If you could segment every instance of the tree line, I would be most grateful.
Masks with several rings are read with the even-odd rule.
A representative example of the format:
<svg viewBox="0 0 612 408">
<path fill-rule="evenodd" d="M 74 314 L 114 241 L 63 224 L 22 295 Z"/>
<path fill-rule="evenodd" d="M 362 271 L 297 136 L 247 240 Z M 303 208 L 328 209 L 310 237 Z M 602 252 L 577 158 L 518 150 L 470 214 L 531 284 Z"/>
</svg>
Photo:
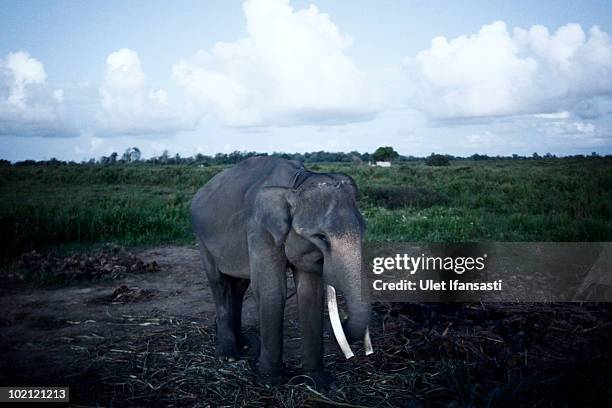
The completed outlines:
<svg viewBox="0 0 612 408">
<path fill-rule="evenodd" d="M 12 163 L 7 160 L 0 159 L 0 165 L 6 166 L 13 165 L 17 166 L 40 165 L 74 165 L 78 164 L 99 165 L 134 164 L 177 165 L 232 165 L 254 156 L 268 156 L 300 161 L 306 163 L 347 163 L 360 164 L 379 161 L 403 162 L 424 161 L 429 165 L 436 166 L 448 165 L 452 161 L 469 160 L 473 161 L 492 160 L 525 160 L 558 159 L 556 155 L 549 153 L 541 155 L 536 152 L 529 156 L 514 154 L 509 156 L 478 154 L 467 156 L 458 156 L 434 153 L 425 157 L 398 154 L 391 146 L 382 146 L 372 153 L 361 153 L 357 151 L 345 152 L 331 152 L 321 151 L 301 153 L 287 153 L 281 152 L 267 153 L 240 151 L 236 151 L 229 153 L 218 153 L 214 155 L 206 155 L 199 153 L 193 156 L 183 157 L 178 154 L 171 155 L 168 151 L 164 151 L 161 155 L 148 158 L 142 158 L 141 150 L 137 147 L 130 147 L 121 155 L 115 152 L 109 155 L 91 159 L 80 162 L 59 160 L 55 158 L 40 161 L 30 160 L 25 160 Z M 577 155 L 565 156 L 561 158 L 572 158 L 577 159 L 606 157 L 610 159 L 611 155 L 602 156 L 594 152 L 589 155 Z"/>
</svg>

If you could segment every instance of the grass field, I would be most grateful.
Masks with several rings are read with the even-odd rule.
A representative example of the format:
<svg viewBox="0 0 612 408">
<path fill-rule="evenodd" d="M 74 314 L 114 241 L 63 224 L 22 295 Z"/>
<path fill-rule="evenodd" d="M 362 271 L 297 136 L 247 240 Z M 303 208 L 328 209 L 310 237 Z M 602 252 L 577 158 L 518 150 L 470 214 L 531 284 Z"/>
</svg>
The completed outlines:
<svg viewBox="0 0 612 408">
<path fill-rule="evenodd" d="M 360 206 L 368 223 L 367 240 L 371 242 L 392 241 L 612 241 L 612 160 L 603 158 L 582 159 L 458 161 L 447 167 L 430 167 L 421 162 L 411 162 L 388 168 L 377 168 L 344 164 L 313 164 L 309 169 L 317 171 L 342 171 L 354 177 L 361 189 Z M 194 242 L 188 220 L 189 201 L 196 190 L 224 168 L 220 166 L 203 167 L 174 165 L 169 166 L 135 165 L 12 166 L 0 168 L 0 219 L 2 259 L 33 249 L 83 247 L 108 242 L 131 246 Z"/>
</svg>

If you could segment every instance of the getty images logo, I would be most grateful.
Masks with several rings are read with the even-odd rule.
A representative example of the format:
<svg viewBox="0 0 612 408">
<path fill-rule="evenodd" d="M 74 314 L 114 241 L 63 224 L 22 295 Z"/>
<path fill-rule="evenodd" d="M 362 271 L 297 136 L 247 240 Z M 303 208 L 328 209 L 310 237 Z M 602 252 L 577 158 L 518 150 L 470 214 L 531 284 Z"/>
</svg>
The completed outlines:
<svg viewBox="0 0 612 408">
<path fill-rule="evenodd" d="M 402 271 L 407 271 L 412 275 L 422 270 L 425 271 L 453 271 L 458 274 L 462 274 L 467 271 L 482 271 L 485 267 L 485 262 L 487 258 L 487 254 L 477 257 L 456 257 L 426 256 L 424 253 L 416 257 L 405 254 L 396 254 L 395 256 L 389 257 L 377 257 L 373 259 L 372 270 L 374 274 L 379 275 L 387 271 L 397 270 Z"/>
</svg>

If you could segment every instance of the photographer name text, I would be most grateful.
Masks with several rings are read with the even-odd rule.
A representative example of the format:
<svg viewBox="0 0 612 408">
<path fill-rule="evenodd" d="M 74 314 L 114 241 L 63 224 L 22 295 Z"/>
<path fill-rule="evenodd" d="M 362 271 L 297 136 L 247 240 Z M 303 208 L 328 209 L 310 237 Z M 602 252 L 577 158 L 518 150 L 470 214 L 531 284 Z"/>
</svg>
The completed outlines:
<svg viewBox="0 0 612 408">
<path fill-rule="evenodd" d="M 419 256 L 411 256 L 407 254 L 396 254 L 395 256 L 374 258 L 372 264 L 372 273 L 377 276 L 390 271 L 398 271 L 412 276 L 421 271 L 427 271 L 441 273 L 453 272 L 458 276 L 471 272 L 480 272 L 484 270 L 486 265 L 487 253 L 477 257 L 426 256 L 424 253 Z M 502 291 L 502 279 L 485 282 L 465 282 L 459 279 L 444 279 L 440 280 L 430 279 L 420 279 L 416 280 L 402 279 L 391 281 L 383 279 L 374 279 L 371 287 L 376 291 Z"/>
<path fill-rule="evenodd" d="M 441 281 L 437 281 L 430 279 L 420 279 L 418 282 L 406 280 L 402 280 L 394 282 L 387 282 L 379 279 L 373 281 L 372 285 L 374 290 L 379 291 L 414 291 L 418 290 L 425 291 L 502 291 L 502 280 L 498 280 L 490 282 L 460 282 L 459 280 Z"/>
</svg>

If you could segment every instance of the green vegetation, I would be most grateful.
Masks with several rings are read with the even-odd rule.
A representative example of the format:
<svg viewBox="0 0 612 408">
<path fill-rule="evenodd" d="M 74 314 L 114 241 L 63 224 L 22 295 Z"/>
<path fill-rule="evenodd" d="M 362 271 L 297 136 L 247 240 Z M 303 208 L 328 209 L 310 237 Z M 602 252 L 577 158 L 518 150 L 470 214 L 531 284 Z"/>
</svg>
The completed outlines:
<svg viewBox="0 0 612 408">
<path fill-rule="evenodd" d="M 380 147 L 373 153 L 372 158 L 376 161 L 391 161 L 396 160 L 400 157 L 398 153 L 390 146 L 386 146 L 384 147 Z"/>
<path fill-rule="evenodd" d="M 0 228 L 3 232 L 0 239 L 4 254 L 11 256 L 25 250 L 53 245 L 92 244 L 110 242 L 126 245 L 140 245 L 164 243 L 184 243 L 192 241 L 187 214 L 189 200 L 198 187 L 207 182 L 221 167 L 158 166 L 148 165 L 125 165 L 105 166 L 73 165 L 69 166 L 43 166 L 5 167 L 0 169 Z"/>
<path fill-rule="evenodd" d="M 449 157 L 445 155 L 432 153 L 431 155 L 426 158 L 425 163 L 429 166 L 446 166 L 450 165 L 450 161 Z"/>
<path fill-rule="evenodd" d="M 358 166 L 342 163 L 308 165 L 317 171 L 342 171 L 354 177 L 361 190 L 361 209 L 368 222 L 367 240 L 371 242 L 396 241 L 612 241 L 612 158 L 584 158 L 578 159 L 458 161 L 444 167 L 430 167 L 419 161 L 409 162 L 389 168 Z M 0 219 L 2 258 L 16 255 L 26 250 L 69 245 L 88 245 L 110 242 L 128 246 L 193 242 L 188 219 L 188 203 L 195 191 L 225 166 L 118 164 L 116 165 L 0 166 Z"/>
</svg>

